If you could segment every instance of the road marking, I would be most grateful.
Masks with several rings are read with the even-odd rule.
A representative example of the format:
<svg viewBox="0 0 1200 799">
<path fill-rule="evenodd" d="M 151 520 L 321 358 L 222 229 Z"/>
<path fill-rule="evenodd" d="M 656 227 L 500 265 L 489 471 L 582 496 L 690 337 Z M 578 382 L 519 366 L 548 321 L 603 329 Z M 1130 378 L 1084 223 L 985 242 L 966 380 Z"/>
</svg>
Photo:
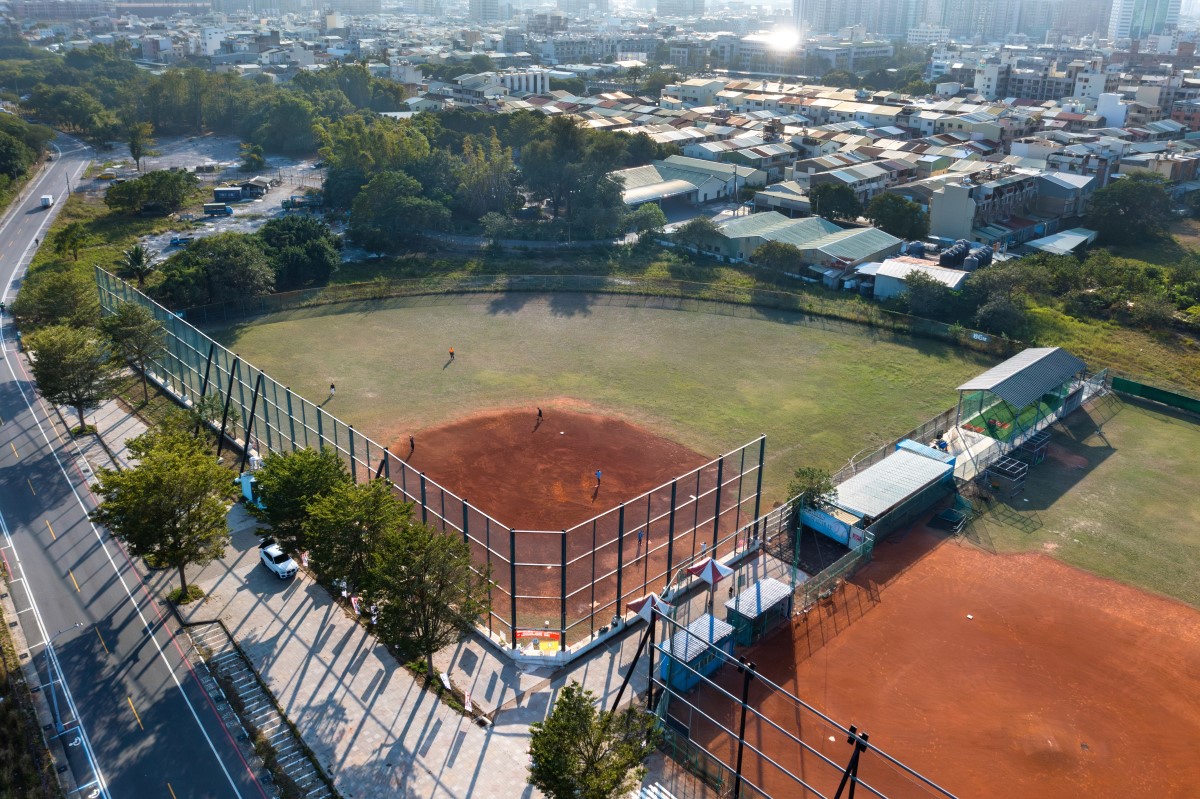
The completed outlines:
<svg viewBox="0 0 1200 799">
<path fill-rule="evenodd" d="M 73 574 L 73 571 L 69 569 L 68 572 L 72 582 L 74 585 L 77 592 L 80 592 L 80 588 L 78 583 L 76 579 Z"/>
<path fill-rule="evenodd" d="M 33 493 L 36 497 L 37 493 L 36 491 L 32 485 L 31 481 L 27 476 L 27 483 L 32 493 Z"/>
<path fill-rule="evenodd" d="M 167 782 L 167 786 L 169 791 L 172 798 L 173 799 L 177 799 L 177 798 L 174 791 L 169 782 Z"/>
<path fill-rule="evenodd" d="M 130 708 L 138 724 L 139 728 L 144 731 L 144 727 L 140 718 L 140 717 L 135 708 L 131 697 L 127 696 L 127 700 Z"/>
<path fill-rule="evenodd" d="M 108 649 L 104 640 L 98 628 L 94 628 L 97 635 L 104 650 L 107 654 L 111 654 Z"/>
<path fill-rule="evenodd" d="M 56 534 L 48 520 L 44 520 L 46 525 L 49 530 L 52 537 L 52 540 L 56 540 Z"/>
<path fill-rule="evenodd" d="M 15 443 L 11 442 L 9 442 L 15 457 L 19 458 L 20 457 L 18 452 L 15 446 Z"/>
</svg>

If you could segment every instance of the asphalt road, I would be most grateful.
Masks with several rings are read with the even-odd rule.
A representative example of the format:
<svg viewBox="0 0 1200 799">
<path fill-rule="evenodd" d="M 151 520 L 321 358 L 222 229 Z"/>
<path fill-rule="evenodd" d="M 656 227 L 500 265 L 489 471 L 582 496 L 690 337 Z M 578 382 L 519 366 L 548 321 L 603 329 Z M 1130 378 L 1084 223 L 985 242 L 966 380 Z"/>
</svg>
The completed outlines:
<svg viewBox="0 0 1200 799">
<path fill-rule="evenodd" d="M 182 799 L 205 798 L 265 799 L 270 795 L 258 780 L 262 769 L 244 759 L 183 655 L 185 642 L 169 610 L 154 599 L 119 543 L 89 521 L 86 512 L 96 504 L 85 477 L 89 468 L 73 443 L 56 430 L 51 409 L 37 396 L 23 360 L 17 355 L 11 317 L 0 319 L 4 362 L 0 369 L 0 554 L 14 579 L 10 590 L 47 697 L 57 702 L 65 750 L 81 789 L 74 796 Z M 60 135 L 54 162 L 22 192 L 11 213 L 0 219 L 0 281 L 4 301 L 11 302 L 30 258 L 61 204 L 69 183 L 75 187 L 92 154 L 76 140 Z M 56 207 L 42 210 L 39 197 L 53 193 Z"/>
</svg>

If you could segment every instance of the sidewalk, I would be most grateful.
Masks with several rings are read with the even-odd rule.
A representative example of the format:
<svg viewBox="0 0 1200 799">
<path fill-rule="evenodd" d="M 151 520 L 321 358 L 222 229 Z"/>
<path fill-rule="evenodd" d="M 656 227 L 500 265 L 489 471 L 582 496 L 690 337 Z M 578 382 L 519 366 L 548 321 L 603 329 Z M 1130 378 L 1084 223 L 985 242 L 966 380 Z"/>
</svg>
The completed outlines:
<svg viewBox="0 0 1200 799">
<path fill-rule="evenodd" d="M 492 728 L 482 728 L 422 690 L 418 682 L 320 586 L 304 573 L 285 583 L 259 566 L 257 525 L 240 503 L 229 512 L 232 540 L 225 557 L 201 570 L 189 569 L 189 578 L 207 592 L 205 600 L 179 609 L 185 622 L 222 619 L 345 798 L 364 799 L 381 796 L 522 799 L 541 795 L 526 783 L 529 724 L 544 718 L 558 692 L 570 679 L 578 680 L 610 705 L 632 660 L 644 625 L 559 672 L 520 669 L 475 635 L 436 654 L 434 663 L 487 712 L 496 711 Z M 107 402 L 93 414 L 96 426 L 107 438 L 118 457 L 128 457 L 122 438 L 139 434 L 145 426 L 115 402 Z M 647 786 L 658 782 L 680 799 L 715 796 L 674 763 L 657 754 L 651 758 Z M 647 690 L 647 659 L 644 653 L 624 697 Z M 147 581 L 161 596 L 174 587 L 171 573 L 153 573 Z M 98 441 L 83 447 L 88 458 L 103 454 Z M 700 593 L 689 603 L 703 605 L 708 595 Z"/>
</svg>

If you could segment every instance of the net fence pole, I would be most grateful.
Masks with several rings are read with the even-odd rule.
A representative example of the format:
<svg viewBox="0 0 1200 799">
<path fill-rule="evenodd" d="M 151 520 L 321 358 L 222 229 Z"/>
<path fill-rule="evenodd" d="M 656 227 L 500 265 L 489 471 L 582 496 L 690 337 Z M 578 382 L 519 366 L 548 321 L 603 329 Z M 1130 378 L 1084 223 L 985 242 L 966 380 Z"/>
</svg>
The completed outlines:
<svg viewBox="0 0 1200 799">
<path fill-rule="evenodd" d="M 462 499 L 462 524 L 463 544 L 469 546 L 469 534 L 468 530 L 469 510 L 469 506 L 466 500 Z"/>
<path fill-rule="evenodd" d="M 355 431 L 352 424 L 348 428 L 348 452 L 350 464 L 350 470 L 353 482 L 357 484 L 357 472 L 355 458 Z"/>
<path fill-rule="evenodd" d="M 262 389 L 263 379 L 263 375 L 261 371 L 256 380 L 252 395 L 250 410 L 249 415 L 244 428 L 244 443 L 242 449 L 242 455 L 239 470 L 239 474 L 245 471 L 250 449 L 251 435 L 254 424 L 258 398 Z"/>
<path fill-rule="evenodd" d="M 743 681 L 740 705 L 740 717 L 737 752 L 736 758 L 733 799 L 740 799 L 743 779 L 742 772 L 748 700 L 750 685 L 756 670 L 756 665 L 743 658 L 739 658 L 738 670 L 743 676 Z"/>
<path fill-rule="evenodd" d="M 664 593 L 669 589 L 672 575 L 673 559 L 673 555 L 675 540 L 675 523 L 678 480 L 678 478 L 672 480 L 671 487 L 670 506 L 668 516 L 668 540 L 666 574 L 666 580 L 663 589 Z"/>
<path fill-rule="evenodd" d="M 518 604 L 517 595 L 517 578 L 516 543 L 516 533 L 515 528 L 509 528 L 509 541 L 510 553 L 509 557 L 510 577 L 511 635 L 512 639 L 511 643 L 513 650 L 517 649 L 517 608 Z"/>
<path fill-rule="evenodd" d="M 560 624 L 561 630 L 560 651 L 566 651 L 566 643 L 568 615 L 568 599 L 567 558 L 568 554 L 567 537 L 567 532 L 564 528 L 561 537 L 561 544 L 560 548 L 561 562 L 560 588 L 561 594 Z"/>
<path fill-rule="evenodd" d="M 426 476 L 424 472 L 420 472 L 419 479 L 420 499 L 422 519 L 422 524 L 427 524 L 428 511 L 427 506 L 426 483 Z"/>
<path fill-rule="evenodd" d="M 295 421 L 293 413 L 292 394 L 290 387 L 285 387 L 285 395 L 286 405 L 289 427 L 289 434 L 291 446 L 294 452 L 296 448 Z"/>
<path fill-rule="evenodd" d="M 724 455 L 718 459 L 717 466 L 717 471 L 714 512 L 713 525 L 713 534 L 712 555 L 715 561 L 717 555 L 717 549 L 719 538 L 719 534 L 721 507 L 721 501 L 723 489 Z"/>
<path fill-rule="evenodd" d="M 221 427 L 218 433 L 217 458 L 220 458 L 224 443 L 226 426 L 232 397 L 233 382 L 239 369 L 240 359 L 235 357 L 232 366 L 229 371 L 229 380 L 223 409 Z"/>
<path fill-rule="evenodd" d="M 756 481 L 754 512 L 755 525 L 754 530 L 756 537 L 761 537 L 759 527 L 763 475 L 765 460 L 765 454 L 766 438 L 764 434 L 759 440 L 759 447 L 758 470 Z"/>
<path fill-rule="evenodd" d="M 621 615 L 621 604 L 623 580 L 624 551 L 623 553 L 625 505 L 621 503 L 618 509 L 617 554 L 616 591 L 614 614 L 614 623 Z"/>
</svg>

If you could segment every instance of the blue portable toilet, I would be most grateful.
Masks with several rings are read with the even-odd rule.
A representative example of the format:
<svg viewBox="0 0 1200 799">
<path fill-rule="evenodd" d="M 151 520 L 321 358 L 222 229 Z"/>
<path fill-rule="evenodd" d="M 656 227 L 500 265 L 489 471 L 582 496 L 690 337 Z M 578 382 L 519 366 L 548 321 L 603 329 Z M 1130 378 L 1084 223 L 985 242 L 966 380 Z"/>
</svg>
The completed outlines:
<svg viewBox="0 0 1200 799">
<path fill-rule="evenodd" d="M 716 649 L 732 656 L 734 643 L 732 626 L 710 614 L 704 614 L 693 621 L 684 629 L 677 631 L 667 643 L 660 669 L 661 678 L 674 690 L 685 693 L 698 685 L 702 676 L 706 676 L 719 668 L 725 660 L 717 654 Z"/>
</svg>

